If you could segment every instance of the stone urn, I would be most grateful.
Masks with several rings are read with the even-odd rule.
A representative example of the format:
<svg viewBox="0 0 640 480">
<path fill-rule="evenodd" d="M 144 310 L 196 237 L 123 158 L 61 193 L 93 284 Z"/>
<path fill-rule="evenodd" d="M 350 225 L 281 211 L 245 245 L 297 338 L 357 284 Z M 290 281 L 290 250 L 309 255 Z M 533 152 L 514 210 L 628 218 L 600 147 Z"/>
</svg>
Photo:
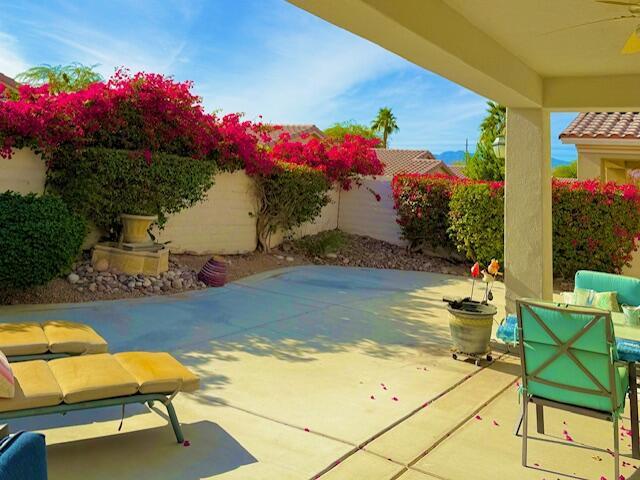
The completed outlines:
<svg viewBox="0 0 640 480">
<path fill-rule="evenodd" d="M 123 243 L 150 243 L 151 241 L 148 231 L 152 224 L 157 220 L 157 216 L 134 215 L 128 214 L 121 214 L 120 216 L 123 227 L 122 234 Z"/>
<path fill-rule="evenodd" d="M 497 312 L 496 306 L 489 304 L 466 299 L 458 301 L 447 301 L 448 305 L 449 323 L 450 331 L 453 343 L 452 356 L 455 360 L 461 354 L 474 359 L 478 366 L 481 357 L 485 356 L 488 361 L 492 361 L 490 346 L 490 341 L 494 317 Z"/>
</svg>

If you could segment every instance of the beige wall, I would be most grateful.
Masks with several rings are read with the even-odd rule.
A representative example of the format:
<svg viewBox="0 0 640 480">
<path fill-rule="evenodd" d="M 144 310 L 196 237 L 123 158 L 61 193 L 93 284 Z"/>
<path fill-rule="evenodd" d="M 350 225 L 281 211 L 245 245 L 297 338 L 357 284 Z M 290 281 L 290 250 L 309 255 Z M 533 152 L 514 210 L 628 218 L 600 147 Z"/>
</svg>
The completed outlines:
<svg viewBox="0 0 640 480">
<path fill-rule="evenodd" d="M 22 194 L 33 193 L 41 194 L 44 190 L 46 171 L 46 167 L 43 160 L 31 150 L 26 149 L 15 150 L 12 158 L 8 159 L 0 158 L 0 192 L 11 190 Z"/>
<path fill-rule="evenodd" d="M 406 244 L 400 237 L 400 228 L 396 222 L 396 213 L 393 207 L 393 199 L 390 179 L 386 178 L 366 179 L 360 188 L 355 187 L 348 191 L 341 192 L 340 199 L 340 208 L 338 222 L 338 229 L 349 233 L 367 236 L 399 245 Z M 377 202 L 368 187 L 381 196 L 381 201 Z"/>
<path fill-rule="evenodd" d="M 164 229 L 159 236 L 159 241 L 170 241 L 170 250 L 176 252 L 218 253 L 225 254 L 252 252 L 256 246 L 255 219 L 249 215 L 255 210 L 255 202 L 252 192 L 252 180 L 242 171 L 231 173 L 221 173 L 216 175 L 214 186 L 210 189 L 205 200 L 191 208 L 170 217 Z"/>
</svg>

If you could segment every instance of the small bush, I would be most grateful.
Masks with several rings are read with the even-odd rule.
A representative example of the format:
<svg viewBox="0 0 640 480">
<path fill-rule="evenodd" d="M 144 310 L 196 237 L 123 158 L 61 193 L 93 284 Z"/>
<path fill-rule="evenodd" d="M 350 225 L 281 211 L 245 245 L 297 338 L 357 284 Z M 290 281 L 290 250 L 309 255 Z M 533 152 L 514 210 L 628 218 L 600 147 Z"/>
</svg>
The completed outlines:
<svg viewBox="0 0 640 480">
<path fill-rule="evenodd" d="M 557 277 L 572 278 L 578 269 L 588 269 L 607 272 L 619 273 L 625 265 L 629 265 L 633 253 L 636 249 L 636 240 L 640 232 L 640 193 L 634 185 L 618 185 L 612 182 L 604 183 L 593 180 L 581 182 L 568 182 L 553 181 L 553 247 L 554 273 Z"/>
<path fill-rule="evenodd" d="M 467 182 L 457 184 L 453 190 L 449 207 L 449 234 L 458 251 L 471 260 L 475 260 L 486 265 L 494 258 L 503 264 L 504 248 L 504 189 L 502 182 Z"/>
<path fill-rule="evenodd" d="M 449 204 L 453 187 L 459 182 L 458 178 L 441 175 L 431 175 L 405 174 L 393 177 L 392 185 L 394 204 L 398 217 L 396 221 L 400 226 L 403 238 L 409 242 L 412 249 L 420 249 L 425 246 L 432 249 L 443 248 L 450 250 L 455 249 L 448 235 L 449 223 Z"/>
<path fill-rule="evenodd" d="M 0 252 L 0 289 L 24 288 L 43 284 L 68 270 L 79 252 L 86 233 L 86 225 L 81 217 L 72 213 L 60 198 L 48 195 L 38 197 L 34 195 L 23 196 L 13 192 L 0 193 Z"/>
<path fill-rule="evenodd" d="M 301 249 L 309 256 L 324 256 L 329 253 L 337 253 L 347 242 L 347 238 L 345 234 L 339 230 L 327 230 L 314 235 L 306 236 L 296 241 L 296 245 Z"/>
<path fill-rule="evenodd" d="M 322 208 L 330 202 L 328 192 L 332 186 L 323 171 L 305 166 L 279 162 L 271 173 L 253 176 L 258 201 L 257 218 L 257 236 L 259 249 L 269 252 L 271 235 L 279 230 L 286 232 L 320 215 Z"/>
<path fill-rule="evenodd" d="M 154 153 L 150 159 L 140 153 L 124 150 L 115 150 L 103 148 L 89 148 L 82 150 L 60 150 L 48 175 L 48 183 L 74 211 L 81 214 L 115 238 L 120 228 L 119 214 L 157 215 L 160 228 L 166 223 L 167 216 L 192 206 L 203 199 L 213 184 L 216 167 L 214 161 L 160 153 Z"/>
</svg>

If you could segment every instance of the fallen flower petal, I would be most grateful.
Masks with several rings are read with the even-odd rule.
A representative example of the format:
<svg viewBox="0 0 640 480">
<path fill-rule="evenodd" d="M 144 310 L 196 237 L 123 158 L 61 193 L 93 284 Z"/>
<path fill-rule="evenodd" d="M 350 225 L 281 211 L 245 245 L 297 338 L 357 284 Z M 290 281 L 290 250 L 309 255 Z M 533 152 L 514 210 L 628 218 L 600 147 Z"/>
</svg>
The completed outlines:
<svg viewBox="0 0 640 480">
<path fill-rule="evenodd" d="M 183 446 L 185 447 L 189 447 L 191 445 L 189 440 L 184 440 L 183 442 Z"/>
<path fill-rule="evenodd" d="M 482 417 L 480 415 L 476 415 L 475 418 L 477 420 L 482 420 Z"/>
</svg>

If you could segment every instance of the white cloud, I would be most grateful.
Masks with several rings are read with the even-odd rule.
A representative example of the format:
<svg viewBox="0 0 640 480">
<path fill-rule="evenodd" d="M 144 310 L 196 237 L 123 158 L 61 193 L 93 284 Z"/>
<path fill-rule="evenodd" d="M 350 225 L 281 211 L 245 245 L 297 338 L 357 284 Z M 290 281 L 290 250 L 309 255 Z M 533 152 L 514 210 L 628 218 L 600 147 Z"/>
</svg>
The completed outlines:
<svg viewBox="0 0 640 480">
<path fill-rule="evenodd" d="M 16 39 L 12 36 L 6 33 L 0 32 L 0 72 L 12 77 L 25 70 L 29 67 L 27 63 L 23 58 L 18 47 Z"/>
<path fill-rule="evenodd" d="M 364 40 L 342 31 L 326 28 L 295 28 L 288 31 L 274 29 L 259 33 L 265 40 L 260 52 L 242 62 L 234 71 L 212 72 L 208 81 L 201 82 L 197 87 L 209 108 L 221 108 L 225 111 L 243 111 L 250 119 L 262 113 L 264 120 L 279 123 L 322 123 L 334 117 L 341 95 L 361 83 L 402 67 L 403 61 L 398 57 Z"/>
</svg>

